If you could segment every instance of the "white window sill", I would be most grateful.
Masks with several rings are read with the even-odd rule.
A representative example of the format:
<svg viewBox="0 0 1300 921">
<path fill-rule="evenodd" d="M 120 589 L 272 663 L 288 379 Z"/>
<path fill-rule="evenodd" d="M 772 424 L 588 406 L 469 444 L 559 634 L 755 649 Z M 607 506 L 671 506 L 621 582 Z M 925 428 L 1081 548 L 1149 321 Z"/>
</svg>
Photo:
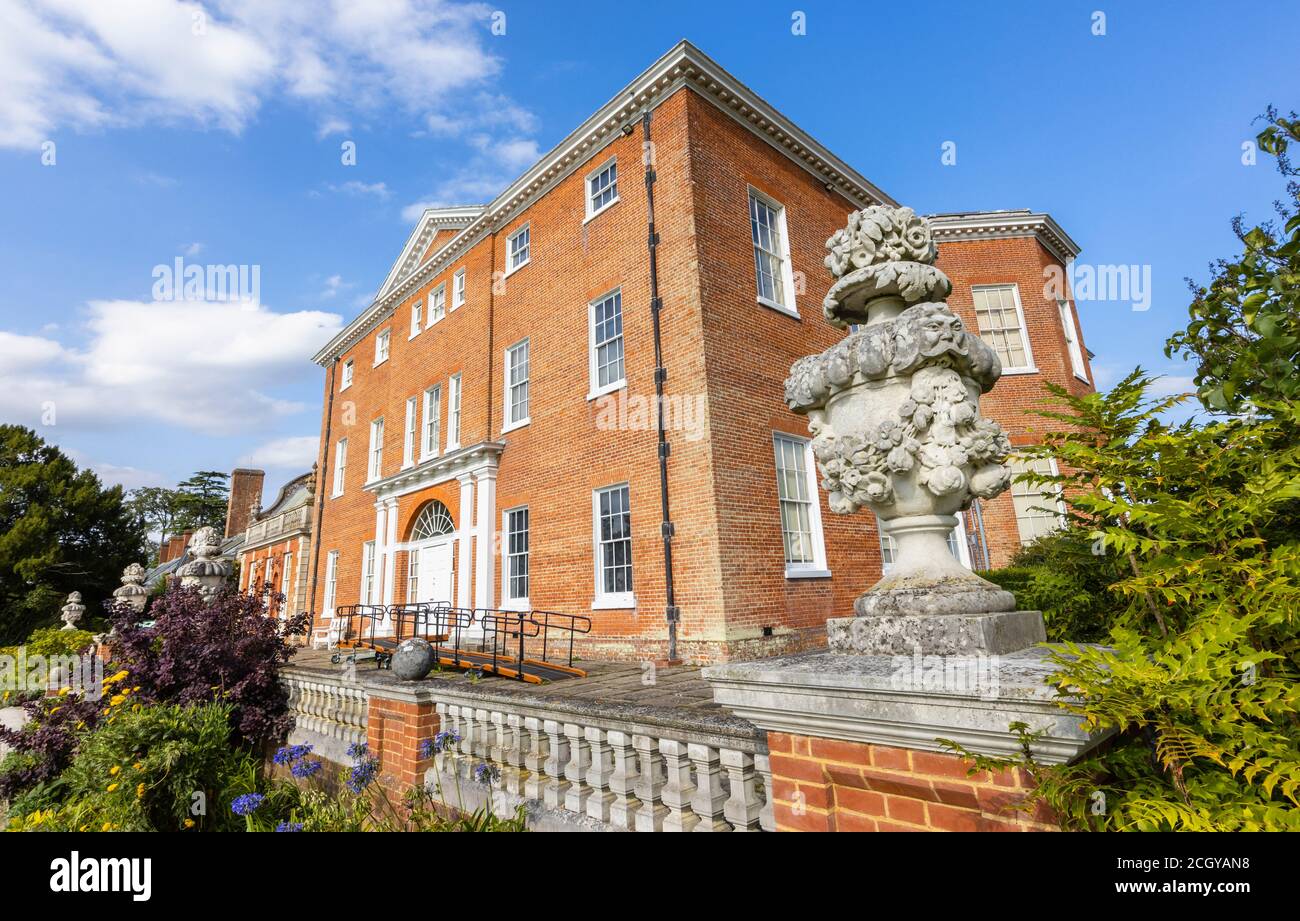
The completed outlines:
<svg viewBox="0 0 1300 921">
<path fill-rule="evenodd" d="M 344 491 L 331 492 L 330 498 L 333 499 L 338 498 L 344 495 Z"/>
<path fill-rule="evenodd" d="M 619 197 L 617 196 L 596 211 L 589 213 L 582 223 L 585 225 L 607 211 L 620 201 Z"/>
<path fill-rule="evenodd" d="M 1091 382 L 1086 375 L 1075 372 L 1074 375 L 1075 378 L 1080 381 L 1091 386 Z"/>
<path fill-rule="evenodd" d="M 385 363 L 389 360 L 387 357 L 381 360 L 377 360 L 372 366 L 372 368 L 376 368 Z"/>
<path fill-rule="evenodd" d="M 1003 376 L 1012 375 L 1020 375 L 1035 374 L 1039 373 L 1039 369 L 1032 367 L 1016 368 L 1004 368 L 1002 372 Z"/>
<path fill-rule="evenodd" d="M 437 452 L 432 452 L 434 453 L 421 454 L 420 458 L 418 463 L 422 464 L 437 457 L 438 456 Z"/>
<path fill-rule="evenodd" d="M 352 384 L 350 382 L 345 384 L 341 384 L 339 388 L 339 393 L 351 388 Z"/>
<path fill-rule="evenodd" d="M 631 610 L 636 608 L 635 596 L 631 593 L 614 595 L 599 595 L 594 598 L 591 604 L 592 610 L 619 610 L 626 609 Z"/>
<path fill-rule="evenodd" d="M 408 335 L 408 341 L 412 340 L 420 334 L 421 330 L 417 330 L 412 332 Z"/>
<path fill-rule="evenodd" d="M 829 578 L 833 575 L 829 569 L 823 569 L 799 567 L 794 567 L 787 565 L 785 571 L 785 577 L 788 579 L 822 579 Z"/>
<path fill-rule="evenodd" d="M 756 297 L 756 302 L 777 312 L 796 319 L 801 319 L 800 315 L 796 309 L 770 300 L 760 296 Z"/>
<path fill-rule="evenodd" d="M 532 610 L 530 602 L 526 597 L 521 599 L 507 599 L 502 602 L 501 610 L 515 612 L 527 612 Z"/>
<path fill-rule="evenodd" d="M 415 461 L 413 460 L 403 462 L 400 468 L 402 470 L 407 470 L 415 466 Z"/>
<path fill-rule="evenodd" d="M 626 379 L 621 379 L 604 387 L 591 390 L 586 396 L 586 400 L 590 401 L 626 388 L 627 384 Z"/>
<path fill-rule="evenodd" d="M 460 449 L 461 446 L 459 442 L 453 443 L 449 442 L 446 447 L 443 453 L 446 454 Z"/>
<path fill-rule="evenodd" d="M 529 416 L 521 420 L 504 425 L 500 431 L 503 435 L 509 432 L 529 425 L 531 420 Z"/>
<path fill-rule="evenodd" d="M 449 309 L 452 311 L 456 310 L 465 305 L 465 301 L 460 301 L 462 302 L 452 304 Z"/>
<path fill-rule="evenodd" d="M 530 258 L 512 268 L 507 268 L 504 277 L 508 277 L 518 271 L 526 267 L 530 264 Z"/>
</svg>

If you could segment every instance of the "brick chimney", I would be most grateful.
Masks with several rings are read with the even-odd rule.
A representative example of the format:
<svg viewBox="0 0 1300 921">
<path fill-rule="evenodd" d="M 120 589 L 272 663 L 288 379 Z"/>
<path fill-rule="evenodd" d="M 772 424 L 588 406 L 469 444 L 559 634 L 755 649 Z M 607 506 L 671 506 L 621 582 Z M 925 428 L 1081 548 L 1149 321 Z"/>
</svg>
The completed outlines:
<svg viewBox="0 0 1300 921">
<path fill-rule="evenodd" d="M 250 523 L 254 506 L 260 508 L 265 472 L 261 470 L 240 468 L 232 471 L 230 485 L 226 522 L 225 536 L 228 537 L 245 532 Z"/>
</svg>

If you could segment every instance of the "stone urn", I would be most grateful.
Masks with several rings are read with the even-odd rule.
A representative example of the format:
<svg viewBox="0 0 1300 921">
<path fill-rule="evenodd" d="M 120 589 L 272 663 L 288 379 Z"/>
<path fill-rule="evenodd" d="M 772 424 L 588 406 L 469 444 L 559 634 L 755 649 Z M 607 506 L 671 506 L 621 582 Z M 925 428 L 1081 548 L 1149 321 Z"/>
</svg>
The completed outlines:
<svg viewBox="0 0 1300 921">
<path fill-rule="evenodd" d="M 75 591 L 69 594 L 65 604 L 62 608 L 61 619 L 65 624 L 62 630 L 69 631 L 77 629 L 76 624 L 82 619 L 87 607 L 82 603 L 82 595 Z"/>
<path fill-rule="evenodd" d="M 143 586 L 146 576 L 146 570 L 140 563 L 132 563 L 124 569 L 121 579 L 122 585 L 113 591 L 113 595 L 116 601 L 128 605 L 138 614 L 143 613 L 148 597 L 148 590 Z"/>
<path fill-rule="evenodd" d="M 1044 639 L 1040 614 L 1015 611 L 1015 597 L 965 568 L 949 551 L 947 541 L 962 512 L 977 498 L 992 498 L 1008 488 L 1011 474 L 1003 464 L 1011 445 L 1001 425 L 979 415 L 979 398 L 993 387 L 1002 373 L 997 353 L 963 325 L 944 300 L 952 286 L 934 263 L 937 253 L 928 223 L 908 208 L 872 207 L 850 214 L 847 226 L 828 239 L 825 263 L 835 279 L 823 304 L 828 321 L 851 332 L 826 352 L 797 360 L 786 382 L 785 397 L 790 409 L 808 415 L 813 450 L 833 512 L 848 514 L 865 507 L 877 515 L 882 532 L 892 537 L 897 551 L 891 571 L 855 601 L 856 618 L 828 621 L 828 640 L 833 649 L 872 654 L 1012 651 Z"/>
<path fill-rule="evenodd" d="M 189 549 L 192 559 L 177 570 L 182 587 L 195 587 L 206 600 L 210 600 L 217 591 L 226 584 L 233 571 L 231 564 L 218 558 L 220 553 L 220 540 L 215 529 L 206 525 L 195 531 L 190 540 Z"/>
<path fill-rule="evenodd" d="M 431 644 L 422 638 L 414 637 L 402 641 L 395 650 L 391 662 L 391 668 L 395 676 L 404 681 L 415 681 L 424 679 L 431 671 L 435 663 L 435 653 Z"/>
</svg>

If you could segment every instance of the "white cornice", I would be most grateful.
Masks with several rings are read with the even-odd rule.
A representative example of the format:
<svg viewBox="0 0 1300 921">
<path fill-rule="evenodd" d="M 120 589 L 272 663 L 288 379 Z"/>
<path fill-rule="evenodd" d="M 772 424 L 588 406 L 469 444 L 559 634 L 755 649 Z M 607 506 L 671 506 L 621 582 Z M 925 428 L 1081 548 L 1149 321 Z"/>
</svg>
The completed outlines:
<svg viewBox="0 0 1300 921">
<path fill-rule="evenodd" d="M 451 240 L 416 269 L 403 272 L 404 262 L 416 248 L 417 227 L 376 300 L 315 355 L 313 360 L 323 366 L 336 359 L 384 319 L 404 300 L 493 230 L 499 228 L 619 135 L 624 124 L 645 109 L 656 107 L 678 89 L 687 86 L 859 207 L 875 203 L 895 205 L 895 201 L 806 133 L 687 40 L 682 40 L 605 104 L 484 208 Z"/>
<path fill-rule="evenodd" d="M 995 211 L 932 215 L 928 217 L 936 243 L 1029 237 L 1035 238 L 1050 252 L 1063 263 L 1076 258 L 1081 249 L 1049 214 L 1021 211 Z"/>
<path fill-rule="evenodd" d="M 462 230 L 483 212 L 483 206 L 463 206 L 448 208 L 429 208 L 424 211 L 375 297 L 376 302 L 381 301 L 397 282 L 401 281 L 419 266 L 420 259 L 435 235 L 442 230 Z"/>
<path fill-rule="evenodd" d="M 482 442 L 430 458 L 382 479 L 365 484 L 363 490 L 375 494 L 377 503 L 392 499 L 470 473 L 479 473 L 495 470 L 500 455 L 505 445 L 501 442 Z"/>
</svg>

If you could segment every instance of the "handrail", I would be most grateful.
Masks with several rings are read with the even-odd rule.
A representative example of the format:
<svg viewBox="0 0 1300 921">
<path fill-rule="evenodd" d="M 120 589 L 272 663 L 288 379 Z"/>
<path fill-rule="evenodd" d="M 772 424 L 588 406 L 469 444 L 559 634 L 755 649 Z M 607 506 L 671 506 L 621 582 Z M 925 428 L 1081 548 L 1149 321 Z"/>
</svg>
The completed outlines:
<svg viewBox="0 0 1300 921">
<path fill-rule="evenodd" d="M 540 610 L 531 610 L 528 617 L 542 629 L 542 660 L 547 661 L 549 632 L 552 628 L 567 631 L 569 636 L 567 664 L 571 668 L 573 663 L 574 643 L 577 634 L 589 634 L 592 627 L 592 619 L 584 615 L 576 615 L 560 612 Z M 560 623 L 552 623 L 552 619 L 560 620 Z"/>
</svg>

